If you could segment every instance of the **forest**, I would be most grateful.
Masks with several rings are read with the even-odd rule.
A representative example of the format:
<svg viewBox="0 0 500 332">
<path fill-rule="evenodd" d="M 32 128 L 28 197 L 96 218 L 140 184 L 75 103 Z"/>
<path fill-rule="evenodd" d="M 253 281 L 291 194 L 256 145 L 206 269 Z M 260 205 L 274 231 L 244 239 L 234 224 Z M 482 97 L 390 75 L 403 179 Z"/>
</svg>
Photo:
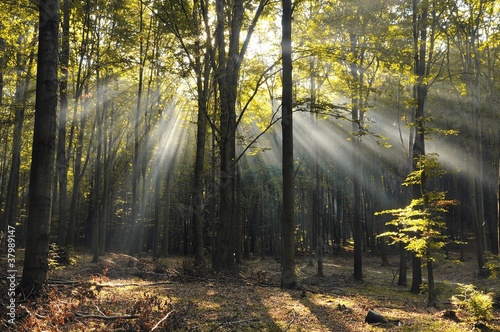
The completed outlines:
<svg viewBox="0 0 500 332">
<path fill-rule="evenodd" d="M 24 331 L 472 331 L 497 331 L 500 324 L 500 2 L 489 0 L 1 0 L 0 5 L 0 202 L 1 330 Z"/>
</svg>

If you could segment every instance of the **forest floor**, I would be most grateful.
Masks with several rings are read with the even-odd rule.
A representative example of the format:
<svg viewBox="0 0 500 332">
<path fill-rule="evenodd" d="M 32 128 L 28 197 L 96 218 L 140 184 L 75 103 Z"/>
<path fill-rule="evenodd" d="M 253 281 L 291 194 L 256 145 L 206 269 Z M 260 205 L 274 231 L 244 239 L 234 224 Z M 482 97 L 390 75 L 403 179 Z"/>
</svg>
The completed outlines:
<svg viewBox="0 0 500 332">
<path fill-rule="evenodd" d="M 451 296 L 458 293 L 458 283 L 475 285 L 478 289 L 499 294 L 499 281 L 476 277 L 474 255 L 469 255 L 464 263 L 442 259 L 436 266 L 438 308 L 427 308 L 425 294 L 410 294 L 407 287 L 396 287 L 398 256 L 390 256 L 391 266 L 381 266 L 379 257 L 367 254 L 363 258 L 364 282 L 355 282 L 352 277 L 352 252 L 344 252 L 338 255 L 325 257 L 323 278 L 316 277 L 316 266 L 309 266 L 307 258 L 297 257 L 297 271 L 302 290 L 280 290 L 280 265 L 272 258 L 249 260 L 240 265 L 236 273 L 225 275 L 195 270 L 191 259 L 183 257 L 154 260 L 148 255 L 136 258 L 122 254 L 108 254 L 97 263 L 91 263 L 91 255 L 83 253 L 75 254 L 71 266 L 63 267 L 51 264 L 49 284 L 44 295 L 36 301 L 23 301 L 18 298 L 15 326 L 7 325 L 7 291 L 1 291 L 0 331 L 331 331 L 500 331 L 500 309 L 496 305 L 493 319 L 485 323 L 478 323 L 465 311 L 452 306 Z M 368 324 L 364 320 L 371 308 L 387 318 L 388 323 Z M 5 278 L 1 279 L 0 287 L 5 288 Z M 7 264 L 1 260 L 1 268 Z M 409 269 L 408 282 L 412 275 Z"/>
</svg>

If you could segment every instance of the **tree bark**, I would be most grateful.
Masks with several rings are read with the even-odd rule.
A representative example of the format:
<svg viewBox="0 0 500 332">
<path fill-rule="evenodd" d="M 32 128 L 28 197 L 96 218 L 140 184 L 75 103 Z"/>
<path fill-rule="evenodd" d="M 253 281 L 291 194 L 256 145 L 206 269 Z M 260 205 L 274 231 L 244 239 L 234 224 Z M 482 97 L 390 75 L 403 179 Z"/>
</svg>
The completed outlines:
<svg viewBox="0 0 500 332">
<path fill-rule="evenodd" d="M 70 45 L 69 39 L 70 17 L 70 11 L 71 5 L 70 0 L 63 0 L 63 19 L 62 30 L 61 47 L 60 66 L 61 70 L 60 87 L 60 105 L 57 150 L 57 170 L 59 185 L 59 210 L 58 245 L 65 246 L 67 241 L 68 225 L 68 199 L 67 182 L 68 164 L 69 160 L 66 154 L 66 132 L 68 105 L 68 93 L 67 95 L 68 81 L 69 51 Z"/>
<path fill-rule="evenodd" d="M 281 288 L 286 289 L 296 288 L 298 285 L 295 270 L 295 254 L 294 231 L 295 227 L 294 208 L 294 170 L 293 139 L 293 118 L 292 114 L 293 96 L 292 65 L 292 7 L 291 0 L 282 0 L 283 11 L 282 24 L 282 67 L 283 65 L 282 78 L 283 87 L 282 94 L 282 135 L 283 139 L 282 152 L 282 168 L 283 196 L 281 229 L 282 245 L 282 261 Z"/>
<path fill-rule="evenodd" d="M 40 294 L 41 289 L 46 280 L 48 267 L 48 256 L 52 199 L 52 178 L 54 167 L 56 132 L 57 91 L 59 23 L 59 0 L 40 0 L 39 5 L 39 36 L 35 115 L 32 158 L 29 191 L 29 208 L 27 224 L 28 229 L 23 274 L 20 287 L 25 297 L 35 296 Z"/>
<path fill-rule="evenodd" d="M 354 279 L 358 281 L 363 280 L 362 263 L 362 238 L 363 238 L 361 205 L 362 177 L 362 170 L 360 162 L 360 138 L 362 126 L 362 111 L 360 108 L 361 101 L 358 92 L 361 88 L 361 84 L 358 72 L 358 66 L 356 62 L 352 62 L 350 66 L 350 70 L 355 86 L 351 99 L 352 105 L 351 115 L 352 127 L 352 145 L 353 145 L 351 161 L 352 161 L 352 174 L 351 178 L 353 187 L 353 202 L 352 206 L 353 212 L 353 228 L 354 254 Z M 357 51 L 357 38 L 356 34 L 350 33 L 351 50 L 356 60 L 358 56 Z"/>
</svg>

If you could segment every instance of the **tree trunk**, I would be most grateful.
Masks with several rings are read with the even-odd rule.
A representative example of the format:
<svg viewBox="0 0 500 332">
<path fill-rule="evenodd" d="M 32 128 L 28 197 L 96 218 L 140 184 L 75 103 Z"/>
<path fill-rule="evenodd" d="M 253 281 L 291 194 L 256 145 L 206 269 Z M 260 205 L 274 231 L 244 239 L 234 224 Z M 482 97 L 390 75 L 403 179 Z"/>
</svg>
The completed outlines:
<svg viewBox="0 0 500 332">
<path fill-rule="evenodd" d="M 199 53 L 195 56 L 195 71 L 197 79 L 197 89 L 198 109 L 197 120 L 196 143 L 196 150 L 194 170 L 194 182 L 192 202 L 193 238 L 195 262 L 195 266 L 202 266 L 205 260 L 204 255 L 204 244 L 203 231 L 205 207 L 203 196 L 204 187 L 203 182 L 207 121 L 207 113 L 208 115 L 207 105 L 209 82 L 210 79 L 211 65 L 210 61 L 211 43 L 209 36 L 205 52 L 203 64 Z M 199 30 L 199 23 L 198 14 L 195 10 L 194 17 L 194 21 L 196 25 L 196 30 Z M 200 42 L 196 41 L 195 45 L 196 49 L 200 51 Z"/>
<path fill-rule="evenodd" d="M 143 215 L 144 211 L 140 211 L 141 201 L 140 193 L 142 156 L 140 140 L 140 129 L 142 105 L 143 84 L 144 68 L 145 60 L 143 36 L 143 12 L 144 6 L 141 2 L 140 6 L 139 19 L 139 55 L 140 63 L 138 76 L 137 99 L 134 126 L 134 155 L 132 169 L 132 200 L 131 223 L 129 238 L 129 254 L 135 254 L 141 251 L 140 243 L 142 243 L 143 219 Z M 145 187 L 145 182 L 141 184 Z"/>
<path fill-rule="evenodd" d="M 360 108 L 360 96 L 358 91 L 362 88 L 360 78 L 358 74 L 358 65 L 355 61 L 350 64 L 350 72 L 355 85 L 351 98 L 352 106 L 351 114 L 352 128 L 352 144 L 353 146 L 351 160 L 352 169 L 351 178 L 353 189 L 353 201 L 352 206 L 353 212 L 352 227 L 354 246 L 354 279 L 358 281 L 363 280 L 362 265 L 362 242 L 363 238 L 361 204 L 362 194 L 361 196 L 362 186 L 362 170 L 360 162 L 360 144 L 362 124 L 362 111 Z M 350 33 L 351 51 L 354 59 L 358 59 L 357 42 L 357 35 L 354 33 Z"/>
<path fill-rule="evenodd" d="M 417 77 L 417 81 L 414 86 L 414 95 L 416 99 L 415 119 L 416 127 L 415 137 L 412 148 L 412 171 L 418 170 L 418 163 L 422 161 L 425 156 L 425 135 L 424 116 L 425 102 L 427 97 L 428 87 L 425 81 L 427 70 L 426 66 L 427 48 L 427 31 L 428 3 L 424 0 L 420 9 L 419 6 L 419 0 L 413 0 L 413 31 L 414 71 Z M 421 259 L 413 255 L 412 258 L 412 285 L 410 291 L 414 293 L 420 292 L 420 286 L 422 282 Z M 412 199 L 418 199 L 426 196 L 426 177 L 423 172 L 420 183 L 412 186 Z"/>
<path fill-rule="evenodd" d="M 404 243 L 400 243 L 399 246 L 399 258 L 400 256 L 399 265 L 399 276 L 397 285 L 400 286 L 407 286 L 407 250 L 406 252 Z"/>
<path fill-rule="evenodd" d="M 51 210 L 52 205 L 51 186 L 54 167 L 54 162 L 56 135 L 57 90 L 58 86 L 57 76 L 58 72 L 59 0 L 40 0 L 39 5 L 39 36 L 35 115 L 32 158 L 29 191 L 29 208 L 27 226 L 27 238 L 23 274 L 20 287 L 25 298 L 39 294 L 47 276 Z"/>
<path fill-rule="evenodd" d="M 61 70 L 60 87 L 60 104 L 57 153 L 57 170 L 59 185 L 59 210 L 58 245 L 65 246 L 67 241 L 68 223 L 68 201 L 67 182 L 68 165 L 69 159 L 66 155 L 66 132 L 68 105 L 68 96 L 67 92 L 68 82 L 69 51 L 70 45 L 69 39 L 70 17 L 70 0 L 63 0 L 63 19 L 62 30 L 61 47 L 60 66 Z"/>
<path fill-rule="evenodd" d="M 172 177 L 174 176 L 173 167 L 167 170 L 166 180 L 164 192 L 165 198 L 165 204 L 163 216 L 163 228 L 162 233 L 161 244 L 160 257 L 168 257 L 169 253 L 169 248 L 170 244 L 169 240 L 170 226 L 170 213 L 172 182 Z"/>
<path fill-rule="evenodd" d="M 434 267 L 434 263 L 431 257 L 430 248 L 428 248 L 426 258 L 427 258 L 426 263 L 428 279 L 428 291 L 427 306 L 430 307 L 436 307 L 437 303 L 437 296 L 435 286 L 434 276 L 433 271 Z"/>
<path fill-rule="evenodd" d="M 73 141 L 74 134 L 78 126 L 77 119 L 80 118 L 80 127 L 77 136 L 77 141 L 75 150 L 73 176 L 73 187 L 71 196 L 69 216 L 68 226 L 67 243 L 70 247 L 75 245 L 75 230 L 78 206 L 80 195 L 80 187 L 86 167 L 87 163 L 82 164 L 83 150 L 83 144 L 89 105 L 89 90 L 84 77 L 89 76 L 90 68 L 83 67 L 86 62 L 89 67 L 89 63 L 85 57 L 88 56 L 87 48 L 90 32 L 90 0 L 87 0 L 85 6 L 85 19 L 84 26 L 82 30 L 81 43 L 80 47 L 81 51 L 78 64 L 76 87 L 74 98 L 74 107 L 72 123 L 69 138 L 69 142 Z M 78 118 L 78 113 L 80 98 L 82 99 L 82 111 L 81 116 Z M 82 73 L 85 68 L 87 73 Z M 68 152 L 68 158 L 72 154 Z M 82 93 L 84 94 L 82 98 Z"/>
<path fill-rule="evenodd" d="M 96 144 L 97 144 L 93 176 L 94 180 L 93 189 L 93 198 L 91 210 L 91 215 L 90 219 L 91 223 L 91 251 L 93 255 L 93 262 L 97 262 L 99 258 L 99 225 L 101 221 L 101 196 L 102 160 L 102 147 L 103 143 L 102 134 L 103 127 L 102 120 L 102 114 L 103 110 L 100 111 L 101 107 L 101 82 L 99 69 L 96 72 L 96 91 L 97 89 L 96 100 L 95 129 L 97 132 L 96 137 L 97 139 Z M 99 51 L 96 58 L 99 59 Z"/>
<path fill-rule="evenodd" d="M 294 176 L 293 135 L 293 115 L 292 111 L 293 99 L 292 60 L 292 5 L 291 0 L 282 0 L 283 11 L 282 22 L 282 80 L 283 84 L 282 99 L 282 135 L 283 139 L 282 152 L 282 169 L 283 193 L 281 229 L 282 245 L 282 263 L 281 288 L 286 289 L 296 288 L 298 286 L 297 279 L 295 272 L 295 245 L 294 237 L 295 221 L 294 215 L 295 211 L 294 206 Z"/>
<path fill-rule="evenodd" d="M 219 91 L 220 113 L 220 138 L 219 142 L 220 162 L 220 199 L 219 222 L 217 226 L 215 249 L 213 260 L 213 269 L 218 270 L 234 270 L 234 228 L 233 215 L 235 180 L 235 145 L 236 123 L 235 105 L 239 70 L 238 58 L 239 40 L 243 10 L 242 0 L 235 1 L 233 15 L 229 18 L 232 22 L 230 32 L 229 53 L 226 57 L 226 45 L 224 31 L 224 27 L 226 19 L 224 1 L 216 0 L 216 7 L 217 21 L 216 42 L 218 49 L 218 75 L 217 80 Z"/>
<path fill-rule="evenodd" d="M 86 124 L 89 102 L 87 97 L 82 101 L 82 114 L 80 118 L 80 127 L 78 132 L 75 153 L 73 184 L 70 206 L 69 223 L 68 227 L 67 244 L 71 246 L 75 246 L 75 229 L 77 216 L 78 204 L 80 196 L 80 188 L 86 164 L 82 165 L 84 135 L 86 130 Z M 75 101 L 73 120 L 73 127 L 76 127 L 78 104 L 78 97 Z M 85 87 L 85 97 L 88 96 L 88 87 Z"/>
</svg>

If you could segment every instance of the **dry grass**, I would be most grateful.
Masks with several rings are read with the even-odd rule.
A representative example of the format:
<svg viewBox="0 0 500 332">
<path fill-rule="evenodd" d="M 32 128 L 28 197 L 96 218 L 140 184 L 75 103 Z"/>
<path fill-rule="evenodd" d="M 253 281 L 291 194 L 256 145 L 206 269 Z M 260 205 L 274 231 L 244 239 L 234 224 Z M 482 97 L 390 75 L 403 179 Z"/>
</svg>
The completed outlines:
<svg viewBox="0 0 500 332">
<path fill-rule="evenodd" d="M 425 295 L 414 295 L 392 283 L 397 270 L 395 266 L 382 267 L 378 257 L 368 255 L 364 257 L 364 282 L 354 282 L 352 278 L 352 257 L 349 252 L 325 259 L 325 277 L 316 277 L 316 267 L 309 265 L 307 259 L 297 258 L 297 272 L 303 289 L 287 291 L 279 289 L 280 265 L 273 259 L 246 261 L 235 274 L 225 275 L 196 270 L 188 258 L 171 258 L 154 261 L 147 255 L 139 259 L 119 254 L 108 254 L 98 264 L 90 263 L 90 255 L 78 255 L 74 265 L 61 270 L 52 270 L 46 296 L 35 302 L 18 301 L 16 326 L 5 325 L 6 312 L 2 309 L 0 330 L 27 331 L 267 331 L 470 331 L 474 329 L 473 323 L 458 311 L 459 321 L 445 318 L 442 313 L 451 309 L 450 296 L 456 292 L 456 283 L 473 283 L 482 289 L 498 290 L 498 282 L 475 278 L 474 261 L 471 257 L 466 263 L 459 265 L 450 261 L 439 262 L 436 272 L 440 301 L 437 309 L 427 308 Z M 391 323 L 369 326 L 364 320 L 369 309 L 373 309 L 387 317 Z M 494 320 L 488 324 L 490 332 L 500 323 L 500 316 L 497 308 Z M 65 279 L 79 282 L 75 284 L 64 283 Z M 392 257 L 393 264 L 397 262 L 397 257 Z M 2 292 L 2 303 L 6 301 Z"/>
</svg>

